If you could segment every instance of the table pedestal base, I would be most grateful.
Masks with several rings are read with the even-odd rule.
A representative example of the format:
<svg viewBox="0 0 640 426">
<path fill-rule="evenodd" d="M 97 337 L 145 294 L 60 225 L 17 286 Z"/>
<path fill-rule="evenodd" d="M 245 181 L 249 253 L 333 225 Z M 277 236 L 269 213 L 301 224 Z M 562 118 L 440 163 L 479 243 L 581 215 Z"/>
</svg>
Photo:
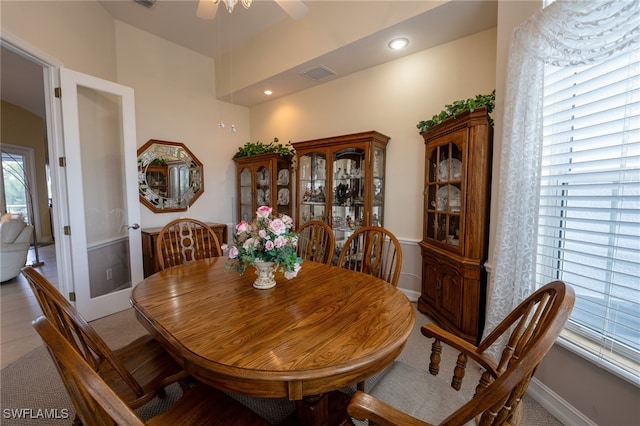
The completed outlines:
<svg viewBox="0 0 640 426">
<path fill-rule="evenodd" d="M 346 409 L 351 396 L 339 391 L 334 391 L 327 394 L 316 395 L 304 397 L 303 400 L 296 401 L 296 412 L 284 421 L 280 426 L 298 426 L 302 425 L 309 426 L 324 426 L 353 425 L 348 417 Z"/>
</svg>

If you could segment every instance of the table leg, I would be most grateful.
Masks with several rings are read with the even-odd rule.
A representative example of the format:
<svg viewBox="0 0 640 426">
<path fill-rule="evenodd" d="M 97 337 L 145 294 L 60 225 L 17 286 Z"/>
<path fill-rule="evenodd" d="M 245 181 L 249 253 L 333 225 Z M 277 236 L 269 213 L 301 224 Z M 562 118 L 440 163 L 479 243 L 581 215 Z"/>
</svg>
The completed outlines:
<svg viewBox="0 0 640 426">
<path fill-rule="evenodd" d="M 296 401 L 296 412 L 280 425 L 283 426 L 324 426 L 347 425 L 353 425 L 348 416 L 346 411 L 346 407 L 350 399 L 350 395 L 337 391 L 333 391 L 328 393 L 309 396 L 306 396 L 301 400 Z"/>
<path fill-rule="evenodd" d="M 327 424 L 329 409 L 329 399 L 327 394 L 314 395 L 306 396 L 301 400 L 296 401 L 296 413 L 298 422 L 300 425 L 311 426 L 323 426 Z"/>
</svg>

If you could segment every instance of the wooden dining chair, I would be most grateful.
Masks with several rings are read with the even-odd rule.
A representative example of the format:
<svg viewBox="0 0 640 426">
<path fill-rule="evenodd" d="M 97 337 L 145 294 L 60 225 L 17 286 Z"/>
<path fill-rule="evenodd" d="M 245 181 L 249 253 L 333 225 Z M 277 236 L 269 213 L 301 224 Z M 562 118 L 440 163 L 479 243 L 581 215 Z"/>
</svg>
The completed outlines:
<svg viewBox="0 0 640 426">
<path fill-rule="evenodd" d="M 190 218 L 180 218 L 172 221 L 165 225 L 158 235 L 156 242 L 156 256 L 157 270 L 161 270 L 188 262 L 192 261 L 221 256 L 222 252 L 219 240 L 214 231 L 205 222 Z"/>
<path fill-rule="evenodd" d="M 365 273 L 375 276 L 388 282 L 395 287 L 398 281 L 402 264 L 402 254 L 400 244 L 396 237 L 389 231 L 382 227 L 371 226 L 360 228 L 349 237 L 341 249 L 337 265 L 340 267 Z"/>
<path fill-rule="evenodd" d="M 512 311 L 477 347 L 433 324 L 424 325 L 420 330 L 425 337 L 434 339 L 430 358 L 429 371 L 434 377 L 439 373 L 443 347 L 452 354 L 457 363 L 451 367 L 453 373 L 450 385 L 445 380 L 429 376 L 426 371 L 415 368 L 396 360 L 387 374 L 367 393 L 356 391 L 348 406 L 348 413 L 353 419 L 369 421 L 382 426 L 398 425 L 417 426 L 435 425 L 462 425 L 475 420 L 477 425 L 519 425 L 522 417 L 522 407 L 521 400 L 538 365 L 557 339 L 572 311 L 575 298 L 574 290 L 560 281 L 554 281 L 537 290 Z M 474 391 L 472 382 L 470 389 L 462 389 L 465 373 L 478 380 Z M 491 355 L 491 349 L 500 355 L 499 359 Z M 473 361 L 472 365 L 478 369 L 466 366 L 469 359 Z"/>
<path fill-rule="evenodd" d="M 185 383 L 188 375 L 151 335 L 145 335 L 116 350 L 112 350 L 82 316 L 45 277 L 31 267 L 24 267 L 22 271 L 34 293 L 44 315 L 70 343 L 75 350 L 104 380 L 122 400 L 132 408 L 137 408 L 151 400 L 156 396 L 163 396 L 165 387 L 176 382 Z"/>
<path fill-rule="evenodd" d="M 297 251 L 299 256 L 304 259 L 321 263 L 328 264 L 332 264 L 335 247 L 335 237 L 332 229 L 327 223 L 320 221 L 309 221 L 302 225 L 296 232 L 298 235 Z"/>
<path fill-rule="evenodd" d="M 166 411 L 145 422 L 131 408 L 104 380 L 46 317 L 41 316 L 32 321 L 32 325 L 37 331 L 44 342 L 56 366 L 76 410 L 78 418 L 86 425 L 192 425 L 269 425 L 269 423 L 240 403 L 216 389 L 200 384 L 185 389 L 179 400 Z"/>
</svg>

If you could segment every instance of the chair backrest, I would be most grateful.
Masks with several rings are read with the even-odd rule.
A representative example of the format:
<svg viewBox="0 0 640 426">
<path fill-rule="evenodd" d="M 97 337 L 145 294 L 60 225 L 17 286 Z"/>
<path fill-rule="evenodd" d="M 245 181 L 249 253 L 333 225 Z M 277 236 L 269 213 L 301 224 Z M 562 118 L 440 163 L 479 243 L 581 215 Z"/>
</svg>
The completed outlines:
<svg viewBox="0 0 640 426">
<path fill-rule="evenodd" d="M 434 376 L 439 372 L 443 343 L 461 353 L 456 357 L 446 356 L 453 364 L 453 375 L 450 387 L 460 390 L 469 357 L 485 370 L 481 375 L 473 397 L 467 400 L 447 393 L 443 386 L 448 386 L 445 380 L 424 381 L 426 399 L 411 397 L 412 403 L 405 407 L 405 413 L 366 393 L 356 391 L 348 407 L 349 414 L 359 420 L 368 419 L 381 426 L 402 425 L 428 426 L 440 420 L 439 425 L 456 426 L 467 424 L 473 421 L 480 426 L 513 425 L 520 424 L 522 413 L 520 402 L 538 365 L 557 339 L 572 311 L 575 298 L 574 290 L 561 281 L 554 281 L 537 290 L 510 313 L 477 347 L 431 323 L 422 327 L 421 331 L 424 336 L 434 339 L 428 371 Z M 448 398 L 464 400 L 451 414 L 443 413 L 442 394 Z M 485 352 L 494 346 L 504 347 L 499 361 Z M 416 413 L 436 418 L 415 418 Z M 404 402 L 403 395 L 393 395 Z"/>
<path fill-rule="evenodd" d="M 537 290 L 516 307 L 479 345 L 475 352 L 477 356 L 470 354 L 485 370 L 476 389 L 476 396 L 441 423 L 452 425 L 463 424 L 475 417 L 480 425 L 500 425 L 513 422 L 514 413 L 521 415 L 520 401 L 527 389 L 535 370 L 560 334 L 572 311 L 575 299 L 574 290 L 561 281 L 554 281 Z M 504 347 L 499 362 L 492 358 L 485 353 L 495 344 Z M 429 338 L 429 333 L 423 331 L 430 327 L 425 326 L 422 333 Z"/>
<path fill-rule="evenodd" d="M 299 235 L 298 239 L 297 248 L 298 255 L 303 259 L 326 264 L 331 264 L 333 260 L 333 256 L 335 248 L 335 237 L 332 229 L 327 223 L 320 221 L 309 221 L 304 224 L 296 231 Z"/>
<path fill-rule="evenodd" d="M 337 266 L 369 274 L 385 280 L 395 287 L 398 281 L 402 264 L 402 254 L 400 244 L 396 237 L 389 231 L 382 227 L 371 226 L 358 228 L 347 240 L 341 250 Z"/>
<path fill-rule="evenodd" d="M 180 218 L 170 222 L 162 228 L 158 236 L 156 242 L 156 257 L 157 269 L 160 270 L 192 261 L 221 256 L 222 252 L 219 240 L 213 229 L 203 222 L 195 219 L 187 218 Z"/>
<path fill-rule="evenodd" d="M 62 379 L 77 412 L 78 416 L 84 425 L 111 426 L 115 424 L 124 425 L 141 425 L 145 424 L 114 392 L 86 361 L 60 332 L 48 318 L 41 316 L 32 321 L 32 324 L 44 342 Z"/>
<path fill-rule="evenodd" d="M 56 328 L 83 359 L 90 365 L 93 370 L 98 371 L 99 367 L 103 362 L 107 362 L 122 380 L 132 391 L 135 395 L 140 396 L 144 395 L 143 388 L 117 357 L 96 331 L 90 326 L 84 318 L 62 295 L 50 282 L 37 271 L 31 267 L 24 267 L 22 271 L 34 293 L 44 315 Z"/>
</svg>

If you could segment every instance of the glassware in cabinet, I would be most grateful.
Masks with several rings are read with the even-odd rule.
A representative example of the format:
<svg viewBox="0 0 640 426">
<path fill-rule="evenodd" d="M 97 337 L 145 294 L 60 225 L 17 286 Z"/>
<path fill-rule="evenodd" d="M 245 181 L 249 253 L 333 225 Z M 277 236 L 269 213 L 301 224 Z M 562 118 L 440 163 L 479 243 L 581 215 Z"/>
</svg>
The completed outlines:
<svg viewBox="0 0 640 426">
<path fill-rule="evenodd" d="M 431 148 L 427 163 L 425 199 L 426 220 L 425 227 L 425 237 L 443 244 L 449 249 L 458 251 L 460 246 L 460 217 L 463 200 L 462 193 L 462 149 L 453 141 L 448 141 Z"/>
<path fill-rule="evenodd" d="M 357 229 L 362 226 L 383 226 L 384 211 L 385 157 L 389 137 L 374 131 L 293 143 L 297 159 L 297 211 L 296 218 L 298 227 L 311 220 L 320 220 L 330 224 L 336 237 L 337 252 L 346 239 Z"/>
<path fill-rule="evenodd" d="M 237 200 L 236 204 L 237 214 L 237 221 L 252 221 L 258 206 L 270 206 L 275 214 L 284 214 L 292 216 L 291 183 L 291 158 L 282 156 L 276 153 L 269 153 L 246 157 L 234 158 L 237 172 Z"/>
</svg>

